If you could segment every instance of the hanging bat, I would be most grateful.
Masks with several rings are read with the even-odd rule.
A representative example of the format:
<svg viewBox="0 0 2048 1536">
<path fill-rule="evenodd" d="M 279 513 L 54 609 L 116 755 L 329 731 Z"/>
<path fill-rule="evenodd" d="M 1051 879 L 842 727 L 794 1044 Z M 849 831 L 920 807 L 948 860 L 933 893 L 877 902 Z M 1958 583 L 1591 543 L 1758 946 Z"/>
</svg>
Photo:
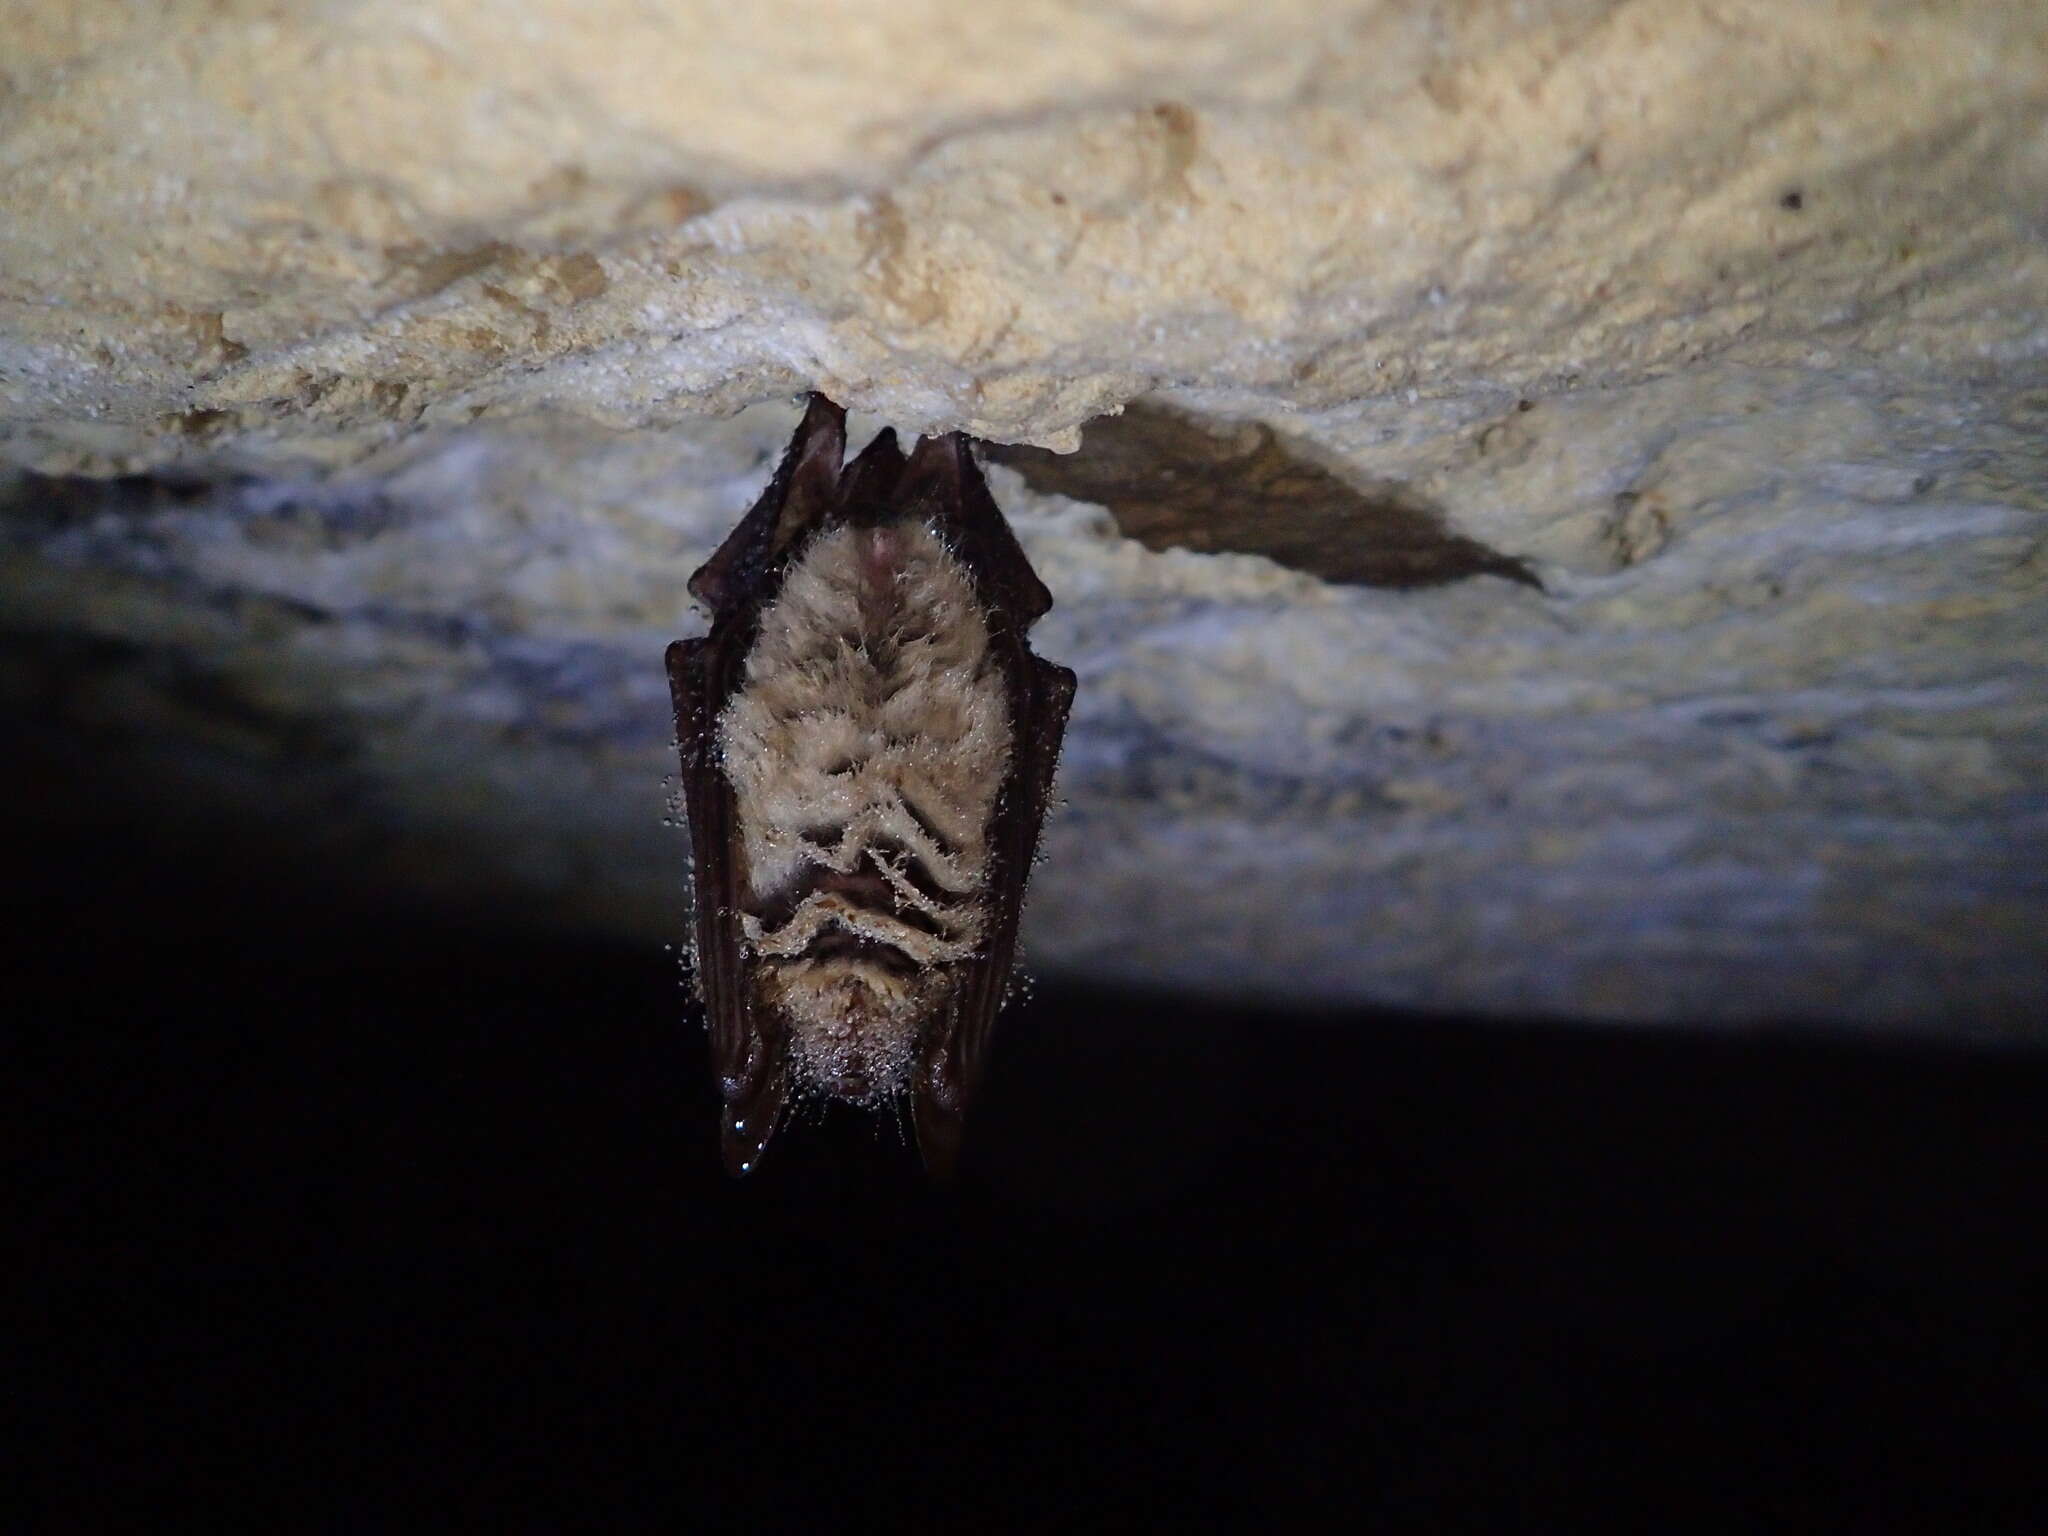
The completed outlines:
<svg viewBox="0 0 2048 1536">
<path fill-rule="evenodd" d="M 907 460 L 887 429 L 844 468 L 845 412 L 817 393 L 760 500 L 687 585 L 714 618 L 706 638 L 676 641 L 667 651 L 694 868 L 694 970 L 724 1104 L 722 1149 L 729 1174 L 751 1173 L 793 1100 L 839 1099 L 881 1109 L 908 1097 L 919 1150 L 934 1176 L 948 1175 L 1009 982 L 1021 906 L 1076 680 L 1072 672 L 1034 655 L 1025 637 L 1052 602 L 1000 512 L 962 434 L 920 439 Z"/>
</svg>

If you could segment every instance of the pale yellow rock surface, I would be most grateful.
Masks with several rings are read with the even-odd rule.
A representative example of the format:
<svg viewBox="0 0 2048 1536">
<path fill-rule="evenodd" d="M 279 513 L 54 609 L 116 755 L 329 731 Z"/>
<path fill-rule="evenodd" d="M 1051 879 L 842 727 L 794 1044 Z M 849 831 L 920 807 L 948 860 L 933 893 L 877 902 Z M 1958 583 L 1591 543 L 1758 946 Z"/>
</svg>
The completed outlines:
<svg viewBox="0 0 2048 1536">
<path fill-rule="evenodd" d="M 0 321 L 11 451 L 46 468 L 136 466 L 202 447 L 345 463 L 403 430 L 554 403 L 621 427 L 673 420 L 814 384 L 891 419 L 1046 440 L 1152 386 L 1236 392 L 1272 409 L 1398 393 L 1541 392 L 1654 375 L 1708 358 L 1814 367 L 2020 360 L 2040 352 L 2048 171 L 2048 40 L 2037 8 L 2016 3 L 1820 4 L 1487 0 L 1455 5 L 1036 0 L 986 9 L 888 0 L 842 5 L 413 3 L 126 6 L 110 0 L 13 3 L 0 12 L 8 47 L 0 109 Z"/>
<path fill-rule="evenodd" d="M 1399 487 L 1543 575 L 1542 593 L 1491 578 L 1416 594 L 1334 587 L 1247 556 L 1144 551 L 1093 510 L 993 476 L 1058 599 L 1040 647 L 1080 669 L 1084 687 L 1028 937 L 1042 972 L 1280 996 L 1631 1018 L 1829 1018 L 2025 1030 L 2048 998 L 2048 13 L 2032 3 L 1482 0 L 1459 4 L 1024 0 L 1011 4 L 243 3 L 0 2 L 0 462 L 47 474 L 254 476 L 181 501 L 124 491 L 53 514 L 27 481 L 1 525 L 0 590 L 31 693 L 63 676 L 70 730 L 151 718 L 227 800 L 261 771 L 300 821 L 375 820 L 404 830 L 388 872 L 429 892 L 513 900 L 538 917 L 646 934 L 676 932 L 681 845 L 656 830 L 666 732 L 660 645 L 690 624 L 681 581 L 757 489 L 796 390 L 821 387 L 875 421 L 1071 447 L 1082 423 L 1144 394 L 1208 416 L 1256 418 L 1361 484 Z M 147 665 L 82 668 L 51 636 L 164 653 L 239 702 L 223 712 Z"/>
</svg>

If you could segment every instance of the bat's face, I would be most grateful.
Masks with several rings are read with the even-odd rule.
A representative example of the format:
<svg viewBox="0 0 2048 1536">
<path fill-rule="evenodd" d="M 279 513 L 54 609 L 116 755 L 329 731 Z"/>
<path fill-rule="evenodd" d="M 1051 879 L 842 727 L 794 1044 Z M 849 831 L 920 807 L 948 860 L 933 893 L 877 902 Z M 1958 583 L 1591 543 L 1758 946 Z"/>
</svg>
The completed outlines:
<svg viewBox="0 0 2048 1536">
<path fill-rule="evenodd" d="M 778 594 L 764 607 L 740 686 L 717 720 L 718 749 L 734 795 L 744 863 L 741 883 L 742 947 L 757 968 L 764 1001 L 784 1015 L 799 1090 L 866 1101 L 888 1098 L 907 1086 L 923 1026 L 947 998 L 958 963 L 975 955 L 987 929 L 988 828 L 1009 761 L 1012 729 L 1002 676 L 990 658 L 988 627 L 970 576 L 930 525 L 907 522 L 822 530 L 795 554 Z"/>
<path fill-rule="evenodd" d="M 836 1097 L 874 1105 L 908 1093 L 927 1166 L 947 1167 L 1007 984 L 1021 903 L 1073 687 L 1072 674 L 1032 654 L 1024 633 L 1050 603 L 958 435 L 923 440 L 907 460 L 887 432 L 843 468 L 843 412 L 817 395 L 763 498 L 690 583 L 714 614 L 710 635 L 670 646 L 668 659 L 695 862 L 695 966 L 726 1109 L 724 1147 L 729 1170 L 751 1172 L 792 1097 Z"/>
</svg>

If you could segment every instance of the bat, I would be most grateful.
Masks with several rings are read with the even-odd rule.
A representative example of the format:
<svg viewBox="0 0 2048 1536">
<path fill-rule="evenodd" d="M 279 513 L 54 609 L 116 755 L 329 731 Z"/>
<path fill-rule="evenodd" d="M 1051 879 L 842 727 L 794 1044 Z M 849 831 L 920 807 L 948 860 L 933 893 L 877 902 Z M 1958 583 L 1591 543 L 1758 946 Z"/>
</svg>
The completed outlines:
<svg viewBox="0 0 2048 1536">
<path fill-rule="evenodd" d="M 935 1178 L 949 1177 L 1011 975 L 1019 915 L 1076 683 L 1075 674 L 1032 653 L 1026 634 L 1052 603 L 995 502 L 963 434 L 921 438 L 906 459 L 889 429 L 846 464 L 844 410 L 815 393 L 768 488 L 687 587 L 713 617 L 706 637 L 676 641 L 666 650 L 693 861 L 694 973 L 723 1104 L 722 1154 L 728 1174 L 752 1173 L 793 1102 L 842 1100 L 877 1109 L 909 1103 L 919 1154 Z"/>
</svg>

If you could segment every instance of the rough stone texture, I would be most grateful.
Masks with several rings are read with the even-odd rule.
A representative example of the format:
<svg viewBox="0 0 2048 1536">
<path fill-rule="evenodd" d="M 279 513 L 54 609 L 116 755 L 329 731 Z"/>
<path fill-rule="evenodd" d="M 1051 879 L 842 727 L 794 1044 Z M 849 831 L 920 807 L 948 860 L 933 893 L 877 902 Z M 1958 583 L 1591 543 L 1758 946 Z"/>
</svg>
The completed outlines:
<svg viewBox="0 0 2048 1536">
<path fill-rule="evenodd" d="M 1536 571 L 1543 591 L 1490 575 L 1416 592 L 1332 585 L 1254 555 L 1143 548 L 1097 509 L 992 472 L 1059 604 L 1038 634 L 1084 681 L 1027 935 L 1038 972 L 1269 995 L 1633 1019 L 1797 1018 L 2034 1033 L 2048 995 L 2048 19 L 2023 3 L 1478 0 L 1456 5 L 1025 0 L 984 12 L 907 0 L 815 7 L 456 1 L 331 5 L 0 2 L 0 460 L 46 476 L 153 475 L 95 486 L 16 476 L 0 530 L 1 682 L 32 729 L 152 764 L 164 783 L 410 891 L 650 934 L 680 931 L 680 843 L 657 830 L 668 736 L 660 646 L 690 624 L 681 581 L 750 498 L 791 419 L 787 395 L 817 385 L 878 420 L 1072 449 L 1083 423 L 1143 395 L 1206 419 L 1264 423 L 1290 451 Z"/>
</svg>

